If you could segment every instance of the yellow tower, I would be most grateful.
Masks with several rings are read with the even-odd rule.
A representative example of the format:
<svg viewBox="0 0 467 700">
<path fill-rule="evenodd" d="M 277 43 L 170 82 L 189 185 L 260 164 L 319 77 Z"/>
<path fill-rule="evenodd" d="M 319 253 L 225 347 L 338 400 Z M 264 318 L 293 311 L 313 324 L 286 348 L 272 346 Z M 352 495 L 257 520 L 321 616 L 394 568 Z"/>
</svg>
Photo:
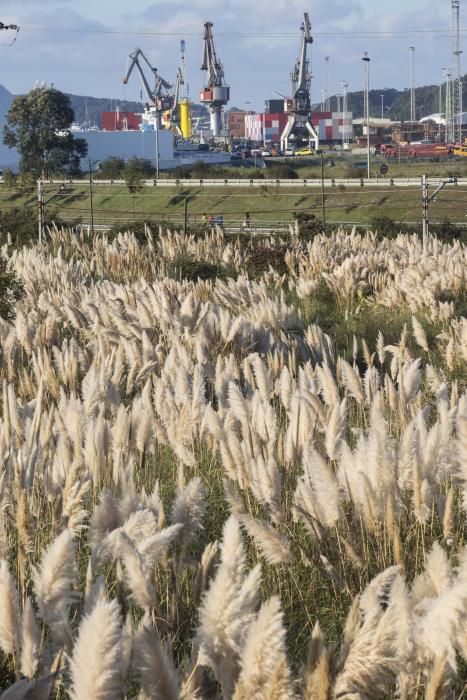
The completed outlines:
<svg viewBox="0 0 467 700">
<path fill-rule="evenodd" d="M 179 103 L 180 125 L 182 133 L 184 139 L 189 139 L 192 135 L 192 126 L 190 104 L 187 99 Z"/>
</svg>

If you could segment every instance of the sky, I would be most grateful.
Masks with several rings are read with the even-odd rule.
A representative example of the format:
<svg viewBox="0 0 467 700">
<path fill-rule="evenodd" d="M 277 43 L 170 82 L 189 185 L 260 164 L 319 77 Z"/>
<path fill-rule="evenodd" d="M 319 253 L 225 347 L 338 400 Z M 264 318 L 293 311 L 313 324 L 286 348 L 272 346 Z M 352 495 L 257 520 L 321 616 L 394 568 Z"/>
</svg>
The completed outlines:
<svg viewBox="0 0 467 700">
<path fill-rule="evenodd" d="M 212 21 L 217 53 L 223 63 L 227 82 L 231 87 L 231 104 L 243 109 L 261 110 L 265 100 L 276 97 L 273 90 L 288 96 L 290 92 L 290 73 L 297 57 L 303 11 L 310 12 L 314 41 L 312 49 L 312 100 L 319 103 L 325 84 L 325 57 L 329 55 L 329 85 L 331 94 L 339 93 L 341 80 L 349 82 L 349 90 L 361 90 L 363 85 L 363 52 L 367 50 L 371 58 L 370 83 L 372 88 L 394 87 L 400 89 L 410 85 L 409 46 L 415 46 L 415 82 L 419 85 L 440 83 L 442 71 L 451 61 L 450 39 L 443 31 L 450 32 L 451 0 L 315 0 L 311 3 L 301 0 L 4 0 L 0 4 L 0 19 L 6 23 L 17 23 L 21 28 L 15 44 L 9 47 L 12 37 L 5 31 L 0 38 L 0 83 L 15 94 L 31 89 L 36 82 L 44 82 L 70 93 L 131 100 L 140 99 L 140 85 L 135 74 L 126 87 L 122 83 L 129 53 L 137 47 L 142 48 L 165 79 L 174 82 L 179 59 L 180 39 L 186 39 L 191 99 L 197 100 L 204 76 L 201 68 L 203 22 Z"/>
</svg>

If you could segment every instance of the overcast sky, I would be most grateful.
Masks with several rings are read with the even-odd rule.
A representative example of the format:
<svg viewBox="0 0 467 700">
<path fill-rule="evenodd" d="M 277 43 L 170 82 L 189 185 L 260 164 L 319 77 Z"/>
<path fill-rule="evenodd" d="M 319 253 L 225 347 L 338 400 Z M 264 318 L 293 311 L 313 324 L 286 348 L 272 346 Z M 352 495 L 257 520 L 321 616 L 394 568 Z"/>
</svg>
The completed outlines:
<svg viewBox="0 0 467 700">
<path fill-rule="evenodd" d="M 13 47 L 7 47 L 10 37 L 2 32 L 0 51 L 0 82 L 13 93 L 28 91 L 38 81 L 53 83 L 59 89 L 78 94 L 127 99 L 140 99 L 140 86 L 135 76 L 127 87 L 122 85 L 128 53 L 139 46 L 147 53 L 163 77 L 173 82 L 178 61 L 180 38 L 186 37 L 191 96 L 196 99 L 204 77 L 199 68 L 201 63 L 203 22 L 213 21 L 218 55 L 224 64 L 227 81 L 231 85 L 232 103 L 241 108 L 261 109 L 265 99 L 274 98 L 273 91 L 290 94 L 289 74 L 297 57 L 300 24 L 305 10 L 310 12 L 315 41 L 313 47 L 313 101 L 320 101 L 325 82 L 324 57 L 331 56 L 330 87 L 332 93 L 339 92 L 341 80 L 348 80 L 351 90 L 361 90 L 363 81 L 362 54 L 367 49 L 371 58 L 371 84 L 373 88 L 392 87 L 403 88 L 409 85 L 409 45 L 416 47 L 416 84 L 440 83 L 442 68 L 450 63 L 450 38 L 428 37 L 416 32 L 449 29 L 451 0 L 315 0 L 311 4 L 298 0 L 105 0 L 4 0 L 0 5 L 0 19 L 5 22 L 15 22 L 24 28 Z M 402 32 L 415 32 L 396 38 L 362 38 L 361 32 Z M 293 36 L 263 37 L 262 32 L 288 34 Z M 137 32 L 162 32 L 165 36 L 143 36 Z M 86 33 L 86 30 L 123 32 L 114 34 Z M 346 33 L 346 38 L 330 38 L 324 34 Z M 47 32 L 33 30 L 48 27 Z"/>
</svg>

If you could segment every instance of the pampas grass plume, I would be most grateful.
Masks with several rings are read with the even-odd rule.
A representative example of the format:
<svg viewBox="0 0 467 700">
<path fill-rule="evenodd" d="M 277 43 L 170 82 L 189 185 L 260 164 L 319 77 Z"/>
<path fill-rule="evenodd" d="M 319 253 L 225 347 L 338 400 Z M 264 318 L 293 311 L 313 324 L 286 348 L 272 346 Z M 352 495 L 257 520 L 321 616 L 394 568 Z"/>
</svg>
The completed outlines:
<svg viewBox="0 0 467 700">
<path fill-rule="evenodd" d="M 70 695 L 72 700 L 114 700 L 122 695 L 122 686 L 120 674 L 121 666 L 121 619 L 117 600 L 109 601 L 102 599 L 97 602 L 90 614 L 85 617 L 81 623 L 71 659 L 71 686 Z"/>
</svg>

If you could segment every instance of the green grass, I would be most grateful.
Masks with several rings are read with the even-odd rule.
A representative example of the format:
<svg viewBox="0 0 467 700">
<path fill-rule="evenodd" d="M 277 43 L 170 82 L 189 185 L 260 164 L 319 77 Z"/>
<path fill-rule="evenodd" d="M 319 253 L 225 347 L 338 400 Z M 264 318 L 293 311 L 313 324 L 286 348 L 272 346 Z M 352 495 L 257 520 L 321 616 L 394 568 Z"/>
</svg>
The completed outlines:
<svg viewBox="0 0 467 700">
<path fill-rule="evenodd" d="M 184 206 L 187 201 L 189 223 L 200 223 L 204 214 L 208 217 L 222 212 L 225 222 L 241 222 L 246 212 L 250 213 L 253 224 L 264 222 L 294 221 L 294 212 L 305 211 L 313 214 L 318 218 L 322 218 L 322 203 L 320 190 L 311 190 L 305 187 L 267 186 L 256 188 L 232 187 L 202 188 L 187 182 L 178 188 L 168 189 L 146 188 L 139 193 L 131 194 L 126 187 L 95 187 L 93 195 L 94 223 L 112 224 L 116 221 L 123 224 L 144 219 L 182 223 L 184 216 Z M 327 187 L 325 196 L 326 222 L 331 223 L 340 222 L 369 224 L 373 218 L 388 217 L 396 222 L 421 223 L 421 188 L 392 188 L 388 182 L 387 187 L 368 189 L 346 186 Z M 90 218 L 90 204 L 89 191 L 86 185 L 77 185 L 50 202 L 46 209 L 48 220 L 57 219 L 64 221 L 88 223 Z M 430 207 L 430 219 L 432 223 L 448 220 L 456 222 L 467 222 L 467 189 L 447 187 L 437 197 Z M 27 206 L 36 207 L 35 195 L 20 195 L 16 192 L 0 188 L 0 211 L 7 212 L 15 208 Z M 48 185 L 46 189 L 46 199 L 58 189 Z"/>
</svg>

